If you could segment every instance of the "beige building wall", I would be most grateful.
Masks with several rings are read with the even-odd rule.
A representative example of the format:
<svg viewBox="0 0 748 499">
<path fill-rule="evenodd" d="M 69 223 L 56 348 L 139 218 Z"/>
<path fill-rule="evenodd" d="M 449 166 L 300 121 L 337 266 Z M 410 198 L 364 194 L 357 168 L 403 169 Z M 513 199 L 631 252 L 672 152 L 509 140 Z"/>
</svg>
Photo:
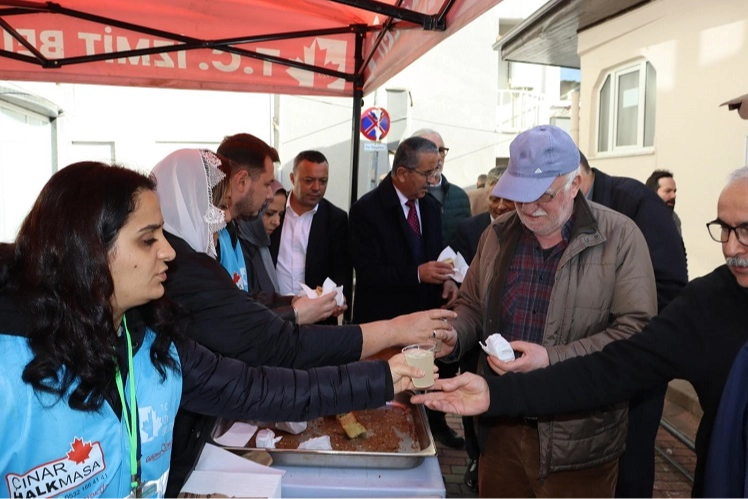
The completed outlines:
<svg viewBox="0 0 748 499">
<path fill-rule="evenodd" d="M 704 224 L 716 218 L 717 199 L 728 173 L 747 163 L 748 123 L 718 104 L 748 92 L 748 2 L 741 0 L 658 0 L 579 34 L 579 50 L 582 74 L 580 125 L 580 148 L 587 154 L 591 164 L 609 174 L 632 177 L 644 181 L 654 169 L 668 169 L 674 173 L 678 190 L 676 210 L 682 221 L 683 237 L 687 249 L 690 279 L 705 274 L 724 262 L 719 244 L 709 238 Z M 622 154 L 596 152 L 599 91 L 606 73 L 619 65 L 636 60 L 648 60 L 657 71 L 655 140 L 653 148 Z"/>
</svg>

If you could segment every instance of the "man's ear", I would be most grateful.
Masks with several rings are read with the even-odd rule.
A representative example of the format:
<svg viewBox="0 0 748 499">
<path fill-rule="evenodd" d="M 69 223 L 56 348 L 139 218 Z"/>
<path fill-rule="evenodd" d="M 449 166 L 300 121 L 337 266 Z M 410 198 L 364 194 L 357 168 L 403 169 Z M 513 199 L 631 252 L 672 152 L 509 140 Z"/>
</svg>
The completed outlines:
<svg viewBox="0 0 748 499">
<path fill-rule="evenodd" d="M 290 180 L 292 185 L 295 185 L 295 175 L 293 171 L 289 173 Z"/>
<path fill-rule="evenodd" d="M 250 181 L 249 173 L 245 170 L 241 169 L 235 173 L 232 179 L 232 183 L 239 192 L 245 192 L 248 188 Z"/>
</svg>

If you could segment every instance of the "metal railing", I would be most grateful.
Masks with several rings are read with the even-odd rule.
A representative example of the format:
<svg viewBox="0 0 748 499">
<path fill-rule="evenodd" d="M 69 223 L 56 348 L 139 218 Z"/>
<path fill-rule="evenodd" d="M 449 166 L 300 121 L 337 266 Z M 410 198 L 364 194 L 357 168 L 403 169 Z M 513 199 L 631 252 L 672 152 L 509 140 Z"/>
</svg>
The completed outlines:
<svg viewBox="0 0 748 499">
<path fill-rule="evenodd" d="M 507 90 L 498 90 L 497 108 L 496 115 L 497 131 L 501 133 L 518 133 L 538 125 L 544 122 L 544 115 L 548 113 L 542 113 L 545 98 L 544 94 L 530 91 L 505 89 Z"/>
</svg>

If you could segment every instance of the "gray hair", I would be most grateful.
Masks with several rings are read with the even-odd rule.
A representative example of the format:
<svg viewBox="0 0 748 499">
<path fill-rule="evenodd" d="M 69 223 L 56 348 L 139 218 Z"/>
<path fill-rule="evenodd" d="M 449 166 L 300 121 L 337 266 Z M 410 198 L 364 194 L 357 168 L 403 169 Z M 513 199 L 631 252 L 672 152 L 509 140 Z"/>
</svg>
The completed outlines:
<svg viewBox="0 0 748 499">
<path fill-rule="evenodd" d="M 487 172 L 486 185 L 494 184 L 497 183 L 502 174 L 506 171 L 507 167 L 494 167 Z"/>
<path fill-rule="evenodd" d="M 748 165 L 737 169 L 731 172 L 728 176 L 727 181 L 727 186 L 738 181 L 748 181 Z"/>
<path fill-rule="evenodd" d="M 410 170 L 417 169 L 420 159 L 421 153 L 429 153 L 438 154 L 437 146 L 429 140 L 421 137 L 411 137 L 401 142 L 396 151 L 394 156 L 392 168 L 393 174 L 396 172 L 398 167 L 403 167 Z"/>
<path fill-rule="evenodd" d="M 413 133 L 410 137 L 423 137 L 426 135 L 435 135 L 443 139 L 443 137 L 436 131 L 432 129 L 428 128 L 421 128 Z"/>
<path fill-rule="evenodd" d="M 565 178 L 565 183 L 563 188 L 564 192 L 568 192 L 571 188 L 573 181 L 575 177 L 581 175 L 581 171 L 579 165 L 576 169 L 562 176 Z"/>
</svg>

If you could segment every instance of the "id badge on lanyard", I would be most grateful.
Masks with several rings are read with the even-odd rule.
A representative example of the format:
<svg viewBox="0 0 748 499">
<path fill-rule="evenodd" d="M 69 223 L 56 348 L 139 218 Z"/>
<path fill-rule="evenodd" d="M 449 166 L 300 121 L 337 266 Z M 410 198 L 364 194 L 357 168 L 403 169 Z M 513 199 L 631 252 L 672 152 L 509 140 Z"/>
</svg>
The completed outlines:
<svg viewBox="0 0 748 499">
<path fill-rule="evenodd" d="M 156 498 L 160 497 L 159 494 L 158 480 L 153 480 L 145 483 L 140 483 L 136 488 L 132 489 L 130 494 L 124 499 L 145 498 Z"/>
</svg>

